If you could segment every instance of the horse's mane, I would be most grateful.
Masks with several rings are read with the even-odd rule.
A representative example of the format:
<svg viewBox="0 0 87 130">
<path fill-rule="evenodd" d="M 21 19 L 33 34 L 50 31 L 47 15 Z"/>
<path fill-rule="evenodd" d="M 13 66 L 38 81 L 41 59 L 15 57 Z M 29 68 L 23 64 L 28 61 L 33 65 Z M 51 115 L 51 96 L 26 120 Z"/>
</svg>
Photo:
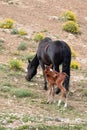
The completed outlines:
<svg viewBox="0 0 87 130">
<path fill-rule="evenodd" d="M 39 65 L 39 61 L 37 55 L 37 53 L 32 60 L 31 62 L 32 64 L 33 65 L 37 67 Z"/>
</svg>

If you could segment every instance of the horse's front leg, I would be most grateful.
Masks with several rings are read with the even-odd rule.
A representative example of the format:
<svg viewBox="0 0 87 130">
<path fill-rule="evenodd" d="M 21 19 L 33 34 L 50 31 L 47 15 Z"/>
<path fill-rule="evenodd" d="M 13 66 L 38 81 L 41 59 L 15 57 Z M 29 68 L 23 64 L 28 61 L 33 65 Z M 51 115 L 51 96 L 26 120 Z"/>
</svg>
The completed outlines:
<svg viewBox="0 0 87 130">
<path fill-rule="evenodd" d="M 43 72 L 44 83 L 43 88 L 45 90 L 47 90 L 47 82 L 45 74 L 44 75 L 45 65 L 42 63 L 44 62 L 39 61 L 40 64 Z"/>
<path fill-rule="evenodd" d="M 43 88 L 45 89 L 43 90 L 47 90 L 47 82 L 46 78 L 44 74 L 44 70 L 43 72 L 44 82 Z"/>
</svg>

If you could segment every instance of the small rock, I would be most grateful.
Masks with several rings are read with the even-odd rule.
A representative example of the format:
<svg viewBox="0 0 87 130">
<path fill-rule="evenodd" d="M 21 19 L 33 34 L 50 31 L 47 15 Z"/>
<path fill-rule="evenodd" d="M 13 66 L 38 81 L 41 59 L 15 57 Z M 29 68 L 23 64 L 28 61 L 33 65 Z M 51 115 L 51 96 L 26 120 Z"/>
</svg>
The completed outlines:
<svg viewBox="0 0 87 130">
<path fill-rule="evenodd" d="M 2 123 L 2 125 L 6 125 L 7 124 L 7 120 L 3 120 Z"/>
</svg>

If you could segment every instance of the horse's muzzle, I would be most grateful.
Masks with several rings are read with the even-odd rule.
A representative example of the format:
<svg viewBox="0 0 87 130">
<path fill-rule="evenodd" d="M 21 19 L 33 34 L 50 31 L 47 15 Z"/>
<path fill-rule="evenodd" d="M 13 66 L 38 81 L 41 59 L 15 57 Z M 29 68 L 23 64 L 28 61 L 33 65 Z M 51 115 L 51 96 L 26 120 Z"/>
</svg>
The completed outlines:
<svg viewBox="0 0 87 130">
<path fill-rule="evenodd" d="M 25 76 L 25 78 L 28 82 L 29 81 L 31 80 L 32 79 L 27 76 Z"/>
</svg>

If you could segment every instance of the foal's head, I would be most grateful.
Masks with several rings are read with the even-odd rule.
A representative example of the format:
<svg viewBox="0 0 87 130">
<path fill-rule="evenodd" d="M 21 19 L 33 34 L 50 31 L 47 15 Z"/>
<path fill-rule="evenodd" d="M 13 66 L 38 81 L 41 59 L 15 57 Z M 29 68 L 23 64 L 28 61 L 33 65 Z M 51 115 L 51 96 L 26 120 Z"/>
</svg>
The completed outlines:
<svg viewBox="0 0 87 130">
<path fill-rule="evenodd" d="M 28 64 L 27 71 L 26 77 L 25 75 L 26 80 L 30 81 L 33 77 L 35 74 L 36 76 L 37 70 L 37 68 L 36 70 L 34 63 L 33 65 L 32 61 L 28 60 Z"/>
</svg>

